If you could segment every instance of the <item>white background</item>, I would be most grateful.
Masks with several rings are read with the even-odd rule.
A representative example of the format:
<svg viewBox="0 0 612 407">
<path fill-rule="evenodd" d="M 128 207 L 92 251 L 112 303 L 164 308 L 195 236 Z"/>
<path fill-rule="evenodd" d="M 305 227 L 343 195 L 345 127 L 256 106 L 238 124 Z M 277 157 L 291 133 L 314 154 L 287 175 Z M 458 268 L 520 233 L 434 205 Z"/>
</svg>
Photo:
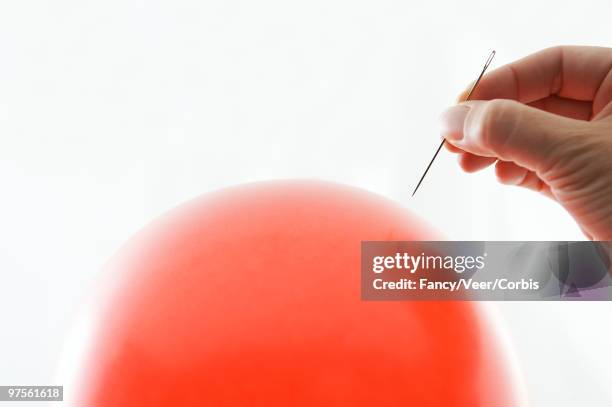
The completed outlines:
<svg viewBox="0 0 612 407">
<path fill-rule="evenodd" d="M 139 228 L 173 206 L 212 189 L 253 180 L 298 177 L 321 178 L 357 185 L 399 201 L 453 240 L 576 240 L 584 238 L 572 220 L 558 205 L 531 192 L 498 185 L 491 170 L 475 175 L 462 174 L 452 155 L 443 150 L 416 198 L 410 199 L 411 191 L 438 144 L 437 116 L 478 73 L 491 48 L 498 51 L 493 68 L 553 44 L 607 45 L 611 37 L 609 1 L 389 1 L 321 0 L 299 1 L 76 0 L 34 1 L 0 1 L 0 384 L 47 384 L 53 382 L 63 343 L 81 301 L 88 297 L 95 274 L 119 246 Z M 612 372 L 610 303 L 499 303 L 492 305 L 516 355 L 533 406 L 610 405 Z"/>
</svg>

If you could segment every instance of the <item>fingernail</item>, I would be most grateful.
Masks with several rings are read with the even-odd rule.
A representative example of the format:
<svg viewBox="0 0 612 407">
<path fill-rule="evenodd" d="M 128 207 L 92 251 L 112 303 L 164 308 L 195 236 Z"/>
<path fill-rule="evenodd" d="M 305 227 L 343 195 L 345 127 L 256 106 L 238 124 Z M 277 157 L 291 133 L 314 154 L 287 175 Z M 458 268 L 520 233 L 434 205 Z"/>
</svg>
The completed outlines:
<svg viewBox="0 0 612 407">
<path fill-rule="evenodd" d="M 441 135 L 445 138 L 452 141 L 460 141 L 463 137 L 464 122 L 470 109 L 470 106 L 463 104 L 458 104 L 460 105 L 453 106 L 445 110 L 440 117 L 441 131 Z"/>
</svg>

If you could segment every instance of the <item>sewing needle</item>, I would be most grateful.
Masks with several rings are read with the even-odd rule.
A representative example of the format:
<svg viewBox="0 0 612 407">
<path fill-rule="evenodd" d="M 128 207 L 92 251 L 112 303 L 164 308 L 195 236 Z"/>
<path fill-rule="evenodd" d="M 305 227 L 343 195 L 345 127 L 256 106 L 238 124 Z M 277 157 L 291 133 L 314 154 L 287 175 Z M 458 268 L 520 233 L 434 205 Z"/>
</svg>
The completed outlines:
<svg viewBox="0 0 612 407">
<path fill-rule="evenodd" d="M 465 100 L 466 101 L 470 100 L 470 97 L 486 71 L 495 55 L 495 49 L 490 54 L 486 61 L 484 66 L 480 74 L 477 79 L 472 86 Z M 414 196 L 437 156 L 440 151 L 444 145 L 446 141 L 444 138 L 441 143 L 432 158 L 424 172 L 412 194 Z"/>
</svg>

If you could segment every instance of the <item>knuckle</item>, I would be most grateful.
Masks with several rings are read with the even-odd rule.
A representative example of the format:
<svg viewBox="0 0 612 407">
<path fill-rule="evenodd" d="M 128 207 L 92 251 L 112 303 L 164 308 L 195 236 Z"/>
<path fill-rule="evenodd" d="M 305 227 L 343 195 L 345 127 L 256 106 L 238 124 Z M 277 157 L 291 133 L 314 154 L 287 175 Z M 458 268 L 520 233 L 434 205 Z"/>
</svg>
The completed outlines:
<svg viewBox="0 0 612 407">
<path fill-rule="evenodd" d="M 553 45 L 555 46 L 550 46 L 546 48 L 545 48 L 540 52 L 547 54 L 557 54 L 563 52 L 563 50 L 567 47 L 563 45 Z"/>
<path fill-rule="evenodd" d="M 515 102 L 510 100 L 498 99 L 494 99 L 487 103 L 482 114 L 481 127 L 481 139 L 484 145 L 490 148 L 497 150 L 506 145 L 513 134 L 516 126 L 515 121 Z"/>
</svg>

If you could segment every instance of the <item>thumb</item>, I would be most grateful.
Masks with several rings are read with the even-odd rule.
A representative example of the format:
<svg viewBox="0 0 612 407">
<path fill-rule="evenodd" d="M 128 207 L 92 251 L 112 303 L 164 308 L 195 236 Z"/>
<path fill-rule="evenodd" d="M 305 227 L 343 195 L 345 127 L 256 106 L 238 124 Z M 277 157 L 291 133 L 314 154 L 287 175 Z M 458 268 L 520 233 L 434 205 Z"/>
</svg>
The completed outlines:
<svg viewBox="0 0 612 407">
<path fill-rule="evenodd" d="M 503 161 L 510 161 L 530 170 L 539 171 L 558 159 L 565 146 L 572 142 L 586 123 L 549 113 L 512 100 L 498 99 L 487 101 L 472 101 L 461 103 L 446 110 L 441 116 L 442 134 L 448 142 L 465 151 L 481 156 L 498 158 Z"/>
</svg>

